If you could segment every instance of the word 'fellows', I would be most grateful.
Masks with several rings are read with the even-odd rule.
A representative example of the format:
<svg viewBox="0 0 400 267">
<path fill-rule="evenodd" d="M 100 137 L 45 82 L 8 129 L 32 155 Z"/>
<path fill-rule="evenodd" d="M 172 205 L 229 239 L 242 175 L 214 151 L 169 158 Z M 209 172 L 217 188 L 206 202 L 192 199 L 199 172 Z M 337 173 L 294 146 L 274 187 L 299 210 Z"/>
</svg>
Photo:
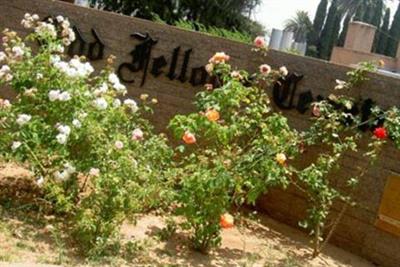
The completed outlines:
<svg viewBox="0 0 400 267">
<path fill-rule="evenodd" d="M 173 50 L 171 60 L 168 64 L 165 56 L 151 57 L 153 48 L 159 41 L 151 38 L 149 34 L 133 33 L 131 37 L 140 41 L 130 53 L 131 57 L 131 61 L 122 63 L 118 68 L 117 73 L 120 79 L 124 82 L 130 84 L 135 83 L 132 73 L 142 72 L 140 87 L 145 84 L 148 72 L 150 72 L 154 77 L 158 77 L 164 73 L 171 80 L 178 80 L 183 83 L 188 81 L 194 86 L 204 85 L 210 77 L 206 71 L 204 66 L 192 68 L 190 73 L 188 73 L 190 57 L 193 50 L 189 49 L 183 52 L 183 57 L 179 70 L 177 65 L 180 61 L 181 51 L 180 45 Z M 83 55 L 87 57 L 91 60 L 99 60 L 104 58 L 104 50 L 105 46 L 96 31 L 92 28 L 91 32 L 95 40 L 89 43 L 86 41 L 78 27 L 74 26 L 74 30 L 77 37 L 74 43 L 70 46 L 69 55 Z"/>
</svg>

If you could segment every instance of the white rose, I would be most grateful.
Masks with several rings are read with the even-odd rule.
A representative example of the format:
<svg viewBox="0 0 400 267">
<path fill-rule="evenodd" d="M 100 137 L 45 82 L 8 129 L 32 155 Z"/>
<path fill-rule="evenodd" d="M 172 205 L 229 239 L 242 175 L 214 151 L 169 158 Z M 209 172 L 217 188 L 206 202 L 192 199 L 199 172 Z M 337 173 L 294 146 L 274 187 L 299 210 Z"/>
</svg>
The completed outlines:
<svg viewBox="0 0 400 267">
<path fill-rule="evenodd" d="M 65 102 L 70 100 L 71 99 L 71 95 L 67 92 L 62 92 L 59 96 L 59 100 Z"/>
<path fill-rule="evenodd" d="M 0 69 L 0 78 L 1 78 L 10 72 L 10 67 L 7 65 L 3 65 Z"/>
<path fill-rule="evenodd" d="M 31 120 L 31 116 L 26 114 L 20 114 L 17 119 L 16 122 L 19 126 L 22 126 L 27 123 Z"/>
<path fill-rule="evenodd" d="M 37 186 L 41 187 L 43 185 L 44 181 L 44 180 L 43 176 L 40 176 L 36 181 Z"/>
<path fill-rule="evenodd" d="M 0 51 L 0 62 L 4 61 L 7 57 L 7 55 L 2 51 Z"/>
<path fill-rule="evenodd" d="M 137 104 L 134 100 L 130 99 L 126 99 L 125 101 L 124 99 L 124 105 L 128 106 L 133 112 L 136 112 L 138 109 Z"/>
<path fill-rule="evenodd" d="M 12 48 L 12 52 L 13 52 L 15 57 L 18 58 L 22 57 L 24 54 L 24 52 L 22 48 L 18 46 L 16 46 Z"/>
<path fill-rule="evenodd" d="M 89 172 L 89 175 L 92 176 L 96 177 L 100 176 L 100 170 L 97 168 L 91 168 Z"/>
<path fill-rule="evenodd" d="M 283 67 L 280 67 L 279 71 L 282 76 L 286 77 L 288 75 L 288 71 L 286 67 L 285 66 L 281 66 Z"/>
<path fill-rule="evenodd" d="M 13 78 L 13 77 L 14 76 L 9 73 L 8 72 L 5 76 L 5 80 L 6 82 L 10 82 Z"/>
<path fill-rule="evenodd" d="M 67 181 L 70 177 L 71 176 L 68 172 L 64 171 L 60 172 L 58 171 L 54 173 L 54 175 L 57 181 Z"/>
<path fill-rule="evenodd" d="M 56 17 L 57 22 L 62 23 L 64 21 L 64 17 L 60 15 Z"/>
<path fill-rule="evenodd" d="M 59 99 L 60 95 L 60 90 L 50 90 L 48 96 L 50 101 L 53 102 Z"/>
<path fill-rule="evenodd" d="M 116 141 L 115 143 L 115 147 L 120 150 L 120 148 L 121 150 L 124 146 L 123 142 L 119 141 Z"/>
<path fill-rule="evenodd" d="M 110 73 L 112 74 L 109 74 L 108 81 L 114 85 L 115 84 L 120 83 L 118 76 L 114 73 Z"/>
<path fill-rule="evenodd" d="M 63 134 L 62 135 L 61 133 L 57 135 L 56 138 L 58 143 L 63 145 L 66 144 L 68 137 L 67 135 Z"/>
<path fill-rule="evenodd" d="M 116 108 L 120 107 L 121 105 L 121 100 L 119 99 L 115 99 L 113 102 L 113 107 Z"/>
<path fill-rule="evenodd" d="M 5 99 L 5 101 L 4 99 L 2 105 L 4 108 L 8 108 L 11 107 L 11 104 L 9 100 Z"/>
<path fill-rule="evenodd" d="M 119 83 L 116 83 L 113 85 L 115 90 L 120 93 L 124 93 L 126 90 L 126 86 L 125 86 L 122 84 L 118 82 Z"/>
<path fill-rule="evenodd" d="M 73 126 L 77 128 L 81 128 L 82 124 L 81 123 L 78 119 L 74 119 L 72 122 Z"/>
<path fill-rule="evenodd" d="M 94 104 L 96 108 L 100 110 L 104 110 L 107 109 L 108 105 L 107 101 L 103 98 L 98 98 L 94 100 Z"/>
<path fill-rule="evenodd" d="M 72 174 L 76 172 L 76 168 L 69 163 L 66 163 L 65 165 L 64 163 L 65 171 L 66 172 L 69 174 Z"/>
<path fill-rule="evenodd" d="M 70 134 L 71 130 L 69 126 L 65 125 L 61 125 L 57 127 L 57 130 L 60 131 L 58 132 L 67 136 Z"/>
<path fill-rule="evenodd" d="M 13 142 L 11 147 L 13 151 L 16 151 L 22 144 L 22 143 L 18 141 L 15 141 Z"/>
</svg>

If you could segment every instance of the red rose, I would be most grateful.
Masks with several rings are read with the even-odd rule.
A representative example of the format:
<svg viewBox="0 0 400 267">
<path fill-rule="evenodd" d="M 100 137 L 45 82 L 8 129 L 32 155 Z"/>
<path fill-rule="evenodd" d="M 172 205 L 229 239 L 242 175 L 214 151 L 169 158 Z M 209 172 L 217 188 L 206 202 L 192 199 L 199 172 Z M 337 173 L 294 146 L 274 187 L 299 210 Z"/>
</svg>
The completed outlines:
<svg viewBox="0 0 400 267">
<path fill-rule="evenodd" d="M 387 138 L 388 134 L 387 135 L 387 130 L 383 127 L 379 127 L 374 130 L 374 136 L 379 139 L 383 139 Z"/>
</svg>

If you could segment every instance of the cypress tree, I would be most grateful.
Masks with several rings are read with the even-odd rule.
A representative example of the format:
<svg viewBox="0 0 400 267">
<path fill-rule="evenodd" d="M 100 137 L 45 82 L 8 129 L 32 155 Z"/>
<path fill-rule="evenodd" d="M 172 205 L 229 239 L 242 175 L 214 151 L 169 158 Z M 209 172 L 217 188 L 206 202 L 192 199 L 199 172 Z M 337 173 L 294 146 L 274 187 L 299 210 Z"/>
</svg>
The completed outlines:
<svg viewBox="0 0 400 267">
<path fill-rule="evenodd" d="M 381 27 L 382 18 L 383 12 L 383 7 L 384 5 L 383 0 L 377 0 L 376 4 L 375 2 L 373 17 L 372 15 L 370 24 L 374 25 L 377 29 L 374 39 L 372 51 L 375 52 L 377 52 L 376 51 L 378 44 Z"/>
<path fill-rule="evenodd" d="M 380 28 L 382 20 L 383 12 L 384 5 L 383 0 L 377 0 L 377 1 L 373 9 L 373 15 L 372 15 L 370 23 L 378 28 Z"/>
<path fill-rule="evenodd" d="M 372 20 L 374 16 L 375 10 L 375 3 L 369 2 L 365 4 L 364 5 L 364 9 L 365 11 L 362 18 L 362 21 L 369 24 L 372 24 Z"/>
<path fill-rule="evenodd" d="M 343 24 L 343 28 L 340 35 L 338 42 L 338 46 L 342 46 L 343 48 L 347 34 L 348 29 L 350 21 L 351 21 L 352 15 L 348 13 L 345 19 Z"/>
<path fill-rule="evenodd" d="M 389 32 L 389 36 L 387 46 L 385 52 L 386 55 L 393 57 L 395 57 L 397 51 L 398 41 L 400 37 L 400 2 L 397 9 Z"/>
<path fill-rule="evenodd" d="M 364 4 L 363 4 L 358 7 L 354 16 L 353 21 L 363 21 L 364 14 L 365 12 L 365 8 Z"/>
<path fill-rule="evenodd" d="M 337 0 L 333 0 L 330 6 L 327 18 L 323 29 L 321 34 L 319 52 L 320 58 L 328 60 L 331 52 L 332 43 L 334 42 L 334 32 L 337 19 L 337 12 L 338 14 L 337 5 Z"/>
<path fill-rule="evenodd" d="M 341 25 L 342 17 L 341 13 L 339 12 L 337 12 L 336 15 L 333 29 L 331 39 L 332 37 L 329 48 L 329 52 L 328 59 L 330 58 L 333 48 L 333 47 L 337 45 L 338 41 L 339 34 Z"/>
<path fill-rule="evenodd" d="M 316 14 L 314 18 L 312 32 L 311 30 L 307 37 L 308 45 L 311 46 L 318 46 L 320 34 L 323 27 L 325 21 L 328 4 L 328 0 L 321 0 L 317 8 Z"/>
<path fill-rule="evenodd" d="M 387 8 L 386 11 L 383 21 L 383 23 L 378 34 L 378 38 L 376 50 L 377 53 L 381 54 L 385 53 L 385 49 L 387 45 L 388 40 L 389 30 L 390 15 L 391 11 L 390 8 Z"/>
</svg>

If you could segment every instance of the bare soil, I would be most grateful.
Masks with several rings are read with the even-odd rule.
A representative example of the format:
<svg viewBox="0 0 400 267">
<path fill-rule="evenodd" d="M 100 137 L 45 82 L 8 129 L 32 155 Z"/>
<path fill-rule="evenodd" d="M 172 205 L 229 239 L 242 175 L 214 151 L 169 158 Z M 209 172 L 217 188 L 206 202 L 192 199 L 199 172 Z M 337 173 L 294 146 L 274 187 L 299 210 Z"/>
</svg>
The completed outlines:
<svg viewBox="0 0 400 267">
<path fill-rule="evenodd" d="M 370 267 L 374 265 L 361 258 L 329 244 L 318 258 L 311 259 L 312 252 L 308 236 L 302 232 L 275 221 L 265 215 L 244 216 L 240 223 L 231 229 L 222 230 L 222 246 L 207 255 L 195 252 L 190 249 L 188 238 L 188 233 L 179 231 L 175 233 L 166 241 L 160 240 L 160 234 L 166 223 L 166 218 L 153 214 L 139 216 L 136 224 L 125 223 L 121 230 L 123 243 L 131 243 L 131 250 L 122 252 L 119 257 L 105 259 L 101 262 L 89 262 L 78 255 L 65 232 L 55 231 L 53 227 L 63 223 L 52 216 L 46 216 L 30 211 L 22 205 L 16 208 L 7 208 L 0 206 L 0 267 L 75 266 L 219 266 L 276 266 L 289 267 L 300 266 L 321 267 L 325 266 L 334 267 L 354 266 L 359 267 Z M 31 174 L 20 166 L 6 166 L 0 164 L 0 183 L 11 177 L 19 177 L 32 181 Z"/>
<path fill-rule="evenodd" d="M 304 233 L 277 222 L 265 216 L 258 216 L 258 221 L 246 219 L 246 226 L 240 226 L 222 231 L 222 246 L 207 255 L 195 252 L 190 249 L 186 233 L 177 232 L 168 241 L 160 241 L 158 234 L 165 225 L 165 218 L 154 215 L 145 215 L 140 218 L 135 226 L 126 222 L 121 231 L 124 242 L 132 241 L 135 246 L 135 251 L 127 257 L 108 259 L 100 264 L 87 262 L 65 243 L 62 233 L 58 237 L 49 230 L 49 226 L 44 223 L 12 217 L 5 215 L 0 222 L 0 267 L 35 266 L 188 266 L 278 266 L 286 267 L 303 266 L 319 267 L 323 266 L 342 267 L 347 266 L 368 267 L 375 266 L 361 258 L 329 244 L 323 253 L 317 259 L 311 259 L 312 251 L 309 246 L 309 240 Z"/>
</svg>

